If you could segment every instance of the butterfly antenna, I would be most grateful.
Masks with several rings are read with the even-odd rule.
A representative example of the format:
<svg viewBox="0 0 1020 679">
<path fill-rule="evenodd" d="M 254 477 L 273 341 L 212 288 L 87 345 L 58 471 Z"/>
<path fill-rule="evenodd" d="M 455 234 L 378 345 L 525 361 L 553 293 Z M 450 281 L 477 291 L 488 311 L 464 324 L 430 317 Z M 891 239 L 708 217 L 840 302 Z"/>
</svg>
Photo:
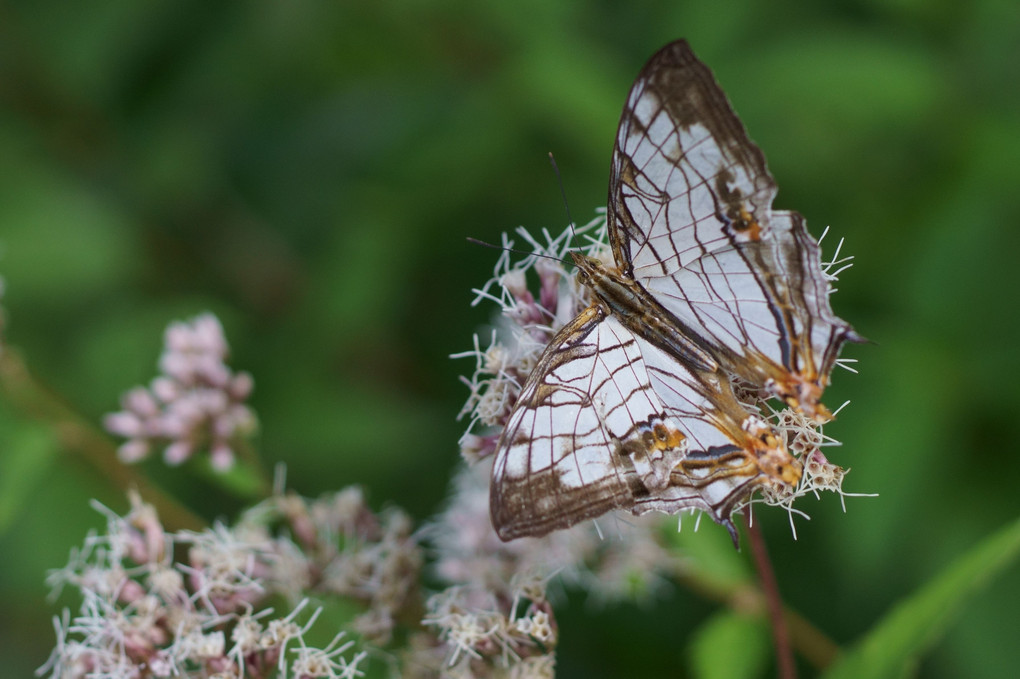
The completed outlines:
<svg viewBox="0 0 1020 679">
<path fill-rule="evenodd" d="M 552 152 L 549 152 L 549 159 L 554 171 L 555 172 L 568 221 L 568 227 L 570 230 L 572 238 L 576 237 L 574 230 L 574 222 L 571 216 L 563 182 L 562 177 Z"/>
<path fill-rule="evenodd" d="M 549 259 L 562 263 L 564 261 L 557 257 L 536 252 L 531 252 L 515 248 L 492 244 L 472 237 L 467 237 L 467 241 L 473 244 L 512 253 Z"/>
</svg>

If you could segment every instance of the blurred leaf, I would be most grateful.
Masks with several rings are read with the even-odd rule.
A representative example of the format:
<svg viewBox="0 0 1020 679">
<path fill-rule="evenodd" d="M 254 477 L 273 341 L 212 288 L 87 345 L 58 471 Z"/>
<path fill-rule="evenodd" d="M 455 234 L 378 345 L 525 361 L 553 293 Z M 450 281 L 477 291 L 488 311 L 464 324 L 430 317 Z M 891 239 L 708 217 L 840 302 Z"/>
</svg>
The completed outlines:
<svg viewBox="0 0 1020 679">
<path fill-rule="evenodd" d="M 0 120 L 0 144 L 6 151 L 0 158 L 0 173 L 5 179 L 0 185 L 0 221 L 4 226 L 2 237 L 3 266 L 11 300 L 23 298 L 65 311 L 81 304 L 84 298 L 122 283 L 134 264 L 131 254 L 134 244 L 131 220 L 125 210 L 86 182 L 80 181 L 72 173 L 39 158 L 41 140 L 28 136 L 21 130 Z"/>
<path fill-rule="evenodd" d="M 43 427 L 8 421 L 5 412 L 0 418 L 0 477 L 0 533 L 5 533 L 29 500 L 35 498 L 34 489 L 45 478 L 57 454 L 56 440 Z"/>
<path fill-rule="evenodd" d="M 687 529 L 668 533 L 666 538 L 680 553 L 685 558 L 682 567 L 684 573 L 690 573 L 696 582 L 721 592 L 731 592 L 754 581 L 750 567 L 738 551 L 734 550 L 729 534 L 723 527 L 713 525 L 701 527 L 699 531 Z"/>
<path fill-rule="evenodd" d="M 900 604 L 891 612 L 834 667 L 823 676 L 827 679 L 900 677 L 907 675 L 914 667 L 921 653 L 940 636 L 958 608 L 982 585 L 1013 562 L 1020 553 L 1020 520 L 1016 520 L 975 547 L 908 599 Z"/>
<path fill-rule="evenodd" d="M 729 612 L 714 615 L 695 632 L 690 646 L 692 674 L 699 679 L 737 679 L 760 676 L 769 655 L 769 634 L 762 620 L 749 618 Z"/>
</svg>

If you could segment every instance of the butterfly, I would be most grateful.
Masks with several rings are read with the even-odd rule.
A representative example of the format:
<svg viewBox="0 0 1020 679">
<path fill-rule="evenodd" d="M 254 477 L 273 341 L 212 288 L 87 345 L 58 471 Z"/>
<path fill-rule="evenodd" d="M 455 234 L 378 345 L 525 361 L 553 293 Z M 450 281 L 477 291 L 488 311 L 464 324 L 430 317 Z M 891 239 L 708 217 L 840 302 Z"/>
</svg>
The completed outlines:
<svg viewBox="0 0 1020 679">
<path fill-rule="evenodd" d="M 572 253 L 579 281 L 589 289 L 593 302 L 553 337 L 524 385 L 497 444 L 490 488 L 490 516 L 501 540 L 542 535 L 620 508 L 634 513 L 702 510 L 737 537 L 730 515 L 765 484 L 795 488 L 802 469 L 770 422 L 740 401 L 746 389 L 777 400 L 820 423 L 832 418 L 820 399 L 843 343 L 862 340 L 831 311 L 819 250 L 799 214 L 770 208 L 777 190 L 761 151 L 753 144 L 710 71 L 683 40 L 669 44 L 651 58 L 634 82 L 623 109 L 612 158 L 607 222 L 614 267 L 579 253 Z"/>
</svg>

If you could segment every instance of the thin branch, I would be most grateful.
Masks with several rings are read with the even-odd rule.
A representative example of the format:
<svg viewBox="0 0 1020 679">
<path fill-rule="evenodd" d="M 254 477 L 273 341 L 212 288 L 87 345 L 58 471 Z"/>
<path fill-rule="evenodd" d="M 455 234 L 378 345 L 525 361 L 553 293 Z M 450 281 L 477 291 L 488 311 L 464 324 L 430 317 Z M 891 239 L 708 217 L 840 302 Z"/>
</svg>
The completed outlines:
<svg viewBox="0 0 1020 679">
<path fill-rule="evenodd" d="M 49 427 L 65 452 L 74 454 L 92 466 L 112 484 L 125 492 L 136 488 L 148 503 L 156 507 L 164 524 L 174 530 L 185 529 L 200 530 L 208 524 L 184 506 L 152 484 L 132 467 L 124 464 L 117 458 L 115 444 L 86 418 L 72 408 L 58 395 L 35 379 L 22 359 L 10 346 L 4 346 L 0 358 L 0 395 L 27 417 L 41 422 Z"/>
<path fill-rule="evenodd" d="M 757 584 L 749 582 L 737 587 L 730 582 L 721 582 L 687 567 L 677 569 L 674 576 L 685 588 L 707 600 L 716 602 L 736 612 L 765 617 L 767 606 L 764 592 Z M 792 648 L 814 669 L 820 672 L 830 666 L 837 658 L 841 652 L 839 645 L 794 609 L 786 607 L 784 611 Z"/>
<path fill-rule="evenodd" d="M 797 675 L 796 667 L 790 643 L 790 638 L 782 600 L 760 526 L 751 520 L 750 507 L 746 507 L 744 511 L 751 551 L 759 576 L 771 625 L 777 664 L 777 672 L 780 679 L 796 679 Z"/>
<path fill-rule="evenodd" d="M 832 665 L 841 653 L 841 647 L 800 614 L 789 608 L 785 608 L 785 619 L 793 647 L 812 667 L 820 671 Z"/>
</svg>

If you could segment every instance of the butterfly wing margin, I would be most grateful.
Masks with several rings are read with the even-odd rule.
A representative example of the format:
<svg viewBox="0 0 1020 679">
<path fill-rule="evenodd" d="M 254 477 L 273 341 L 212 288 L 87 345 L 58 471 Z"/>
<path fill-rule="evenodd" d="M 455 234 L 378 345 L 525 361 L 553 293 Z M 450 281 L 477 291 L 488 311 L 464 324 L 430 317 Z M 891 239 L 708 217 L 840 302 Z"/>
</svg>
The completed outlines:
<svg viewBox="0 0 1020 679">
<path fill-rule="evenodd" d="M 822 272 L 819 250 L 797 213 L 770 211 L 776 188 L 760 150 L 749 138 L 708 68 L 699 62 L 685 42 L 679 41 L 664 48 L 650 60 L 634 84 L 623 113 L 614 152 L 610 188 L 610 237 L 619 267 L 634 278 L 675 317 L 686 334 L 714 354 L 724 367 L 749 383 L 765 388 L 812 415 L 827 416 L 818 400 L 844 341 L 859 339 L 845 322 L 833 315 L 828 300 L 828 284 Z"/>
<path fill-rule="evenodd" d="M 667 487 L 672 471 L 687 452 L 687 439 L 652 389 L 635 336 L 614 317 L 606 315 L 602 308 L 594 304 L 561 330 L 552 341 L 526 383 L 497 446 L 490 492 L 490 516 L 499 538 L 508 540 L 524 536 L 538 536 L 620 508 L 631 508 L 637 499 Z"/>
</svg>

